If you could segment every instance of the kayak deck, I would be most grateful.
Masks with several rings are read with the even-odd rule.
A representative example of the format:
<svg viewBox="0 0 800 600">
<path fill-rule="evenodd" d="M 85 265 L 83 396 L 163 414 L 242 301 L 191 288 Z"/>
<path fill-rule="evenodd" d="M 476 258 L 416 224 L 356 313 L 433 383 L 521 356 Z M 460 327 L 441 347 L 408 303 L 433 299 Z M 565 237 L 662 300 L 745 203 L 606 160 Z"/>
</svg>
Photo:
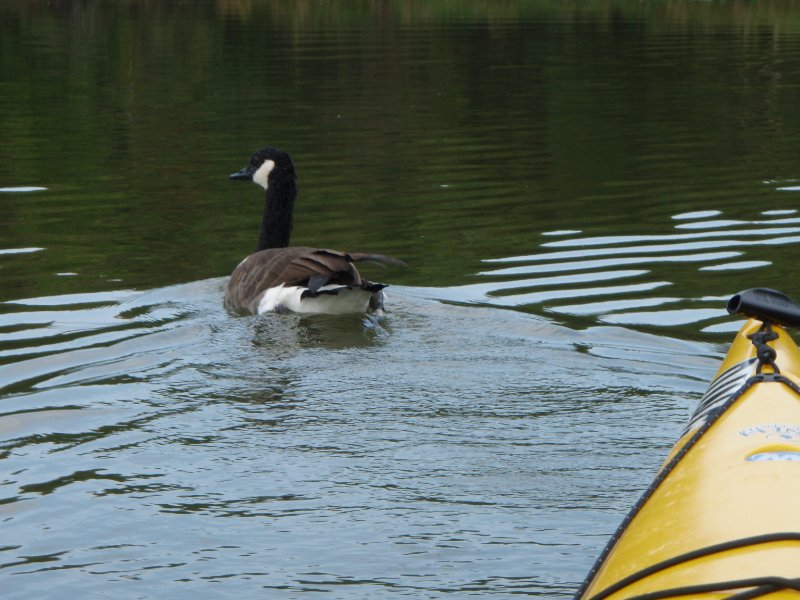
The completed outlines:
<svg viewBox="0 0 800 600">
<path fill-rule="evenodd" d="M 576 597 L 585 599 L 726 598 L 800 598 L 800 349 L 781 327 L 767 328 L 753 318 L 743 326 L 682 437 L 675 444 L 656 479 L 625 520 Z"/>
</svg>

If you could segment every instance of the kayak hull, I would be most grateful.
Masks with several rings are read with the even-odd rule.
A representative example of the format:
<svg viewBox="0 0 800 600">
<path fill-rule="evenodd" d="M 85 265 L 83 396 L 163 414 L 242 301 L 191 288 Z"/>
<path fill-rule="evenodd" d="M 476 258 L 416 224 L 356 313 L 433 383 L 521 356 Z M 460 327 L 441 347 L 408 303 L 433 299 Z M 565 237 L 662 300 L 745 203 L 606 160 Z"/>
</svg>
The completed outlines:
<svg viewBox="0 0 800 600">
<path fill-rule="evenodd" d="M 629 599 L 646 594 L 661 598 L 724 598 L 746 590 L 761 590 L 759 598 L 800 598 L 800 579 L 793 590 L 793 579 L 800 577 L 800 376 L 800 350 L 783 328 L 772 327 L 775 337 L 760 346 L 773 348 L 777 370 L 758 361 L 757 347 L 749 336 L 759 332 L 762 322 L 751 320 L 742 328 L 687 428 L 673 448 L 652 485 L 625 520 L 576 597 L 586 599 Z M 770 579 L 774 588 L 763 588 Z"/>
</svg>

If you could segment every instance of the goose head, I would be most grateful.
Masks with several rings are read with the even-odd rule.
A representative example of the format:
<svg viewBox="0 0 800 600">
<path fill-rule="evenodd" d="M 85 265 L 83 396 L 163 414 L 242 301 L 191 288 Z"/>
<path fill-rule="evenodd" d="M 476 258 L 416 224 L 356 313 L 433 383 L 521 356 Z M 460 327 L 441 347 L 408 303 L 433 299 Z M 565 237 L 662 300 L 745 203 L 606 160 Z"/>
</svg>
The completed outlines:
<svg viewBox="0 0 800 600">
<path fill-rule="evenodd" d="M 288 246 L 292 228 L 294 206 L 297 193 L 295 168 L 290 156 L 285 152 L 273 147 L 264 147 L 253 154 L 248 165 L 239 171 L 228 176 L 233 180 L 253 181 L 265 190 L 265 206 L 257 250 Z"/>
<path fill-rule="evenodd" d="M 238 180 L 251 181 L 259 185 L 266 190 L 270 189 L 269 184 L 277 180 L 294 180 L 296 177 L 294 165 L 289 155 L 284 151 L 271 147 L 264 147 L 255 152 L 252 156 L 248 165 L 229 176 L 231 180 Z"/>
</svg>

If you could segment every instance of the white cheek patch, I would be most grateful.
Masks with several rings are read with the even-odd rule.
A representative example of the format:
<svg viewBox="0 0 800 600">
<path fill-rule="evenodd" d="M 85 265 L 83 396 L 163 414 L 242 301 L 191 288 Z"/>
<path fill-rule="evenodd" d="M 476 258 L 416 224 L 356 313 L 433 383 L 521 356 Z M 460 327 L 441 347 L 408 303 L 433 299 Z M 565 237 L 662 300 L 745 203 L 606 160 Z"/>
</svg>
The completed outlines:
<svg viewBox="0 0 800 600">
<path fill-rule="evenodd" d="M 275 162 L 271 160 L 265 160 L 252 177 L 252 181 L 262 187 L 266 190 L 268 186 L 268 176 L 275 166 Z"/>
</svg>

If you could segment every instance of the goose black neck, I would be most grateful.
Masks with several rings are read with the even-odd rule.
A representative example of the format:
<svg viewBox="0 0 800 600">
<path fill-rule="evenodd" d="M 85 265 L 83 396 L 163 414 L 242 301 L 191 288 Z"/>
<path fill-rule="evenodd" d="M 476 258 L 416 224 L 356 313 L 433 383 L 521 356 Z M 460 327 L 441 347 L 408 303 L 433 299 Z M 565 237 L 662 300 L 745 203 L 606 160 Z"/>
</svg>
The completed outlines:
<svg viewBox="0 0 800 600">
<path fill-rule="evenodd" d="M 267 190 L 264 214 L 258 244 L 257 251 L 272 248 L 280 248 L 289 246 L 292 227 L 294 205 L 297 193 L 294 177 L 288 177 L 283 181 L 271 181 Z"/>
</svg>

